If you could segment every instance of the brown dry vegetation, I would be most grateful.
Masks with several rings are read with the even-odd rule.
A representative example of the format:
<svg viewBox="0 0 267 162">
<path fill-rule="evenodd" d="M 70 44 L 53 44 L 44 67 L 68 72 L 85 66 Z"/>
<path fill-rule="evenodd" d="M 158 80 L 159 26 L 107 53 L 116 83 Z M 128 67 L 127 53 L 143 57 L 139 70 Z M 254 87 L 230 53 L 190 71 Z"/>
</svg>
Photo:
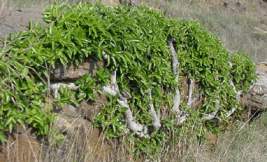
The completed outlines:
<svg viewBox="0 0 267 162">
<path fill-rule="evenodd" d="M 168 15 L 174 17 L 198 20 L 219 37 L 230 51 L 243 50 L 251 55 L 254 60 L 258 62 L 267 61 L 267 3 L 262 0 L 203 0 L 148 0 L 141 3 L 160 9 Z M 69 123 L 72 128 L 76 128 L 68 136 L 64 137 L 58 132 L 50 132 L 49 143 L 40 141 L 24 130 L 10 137 L 7 143 L 0 148 L 0 162 L 10 161 L 11 162 L 27 162 L 31 161 L 50 162 L 56 162 L 63 161 L 67 162 L 114 161 L 133 161 L 133 158 L 127 153 L 130 146 L 123 146 L 123 141 L 105 141 L 99 131 L 92 128 L 91 123 L 79 116 L 65 121 Z M 179 161 L 197 161 L 201 162 L 228 161 L 255 161 L 264 162 L 267 158 L 267 114 L 265 113 L 258 119 L 249 124 L 249 122 L 238 122 L 227 131 L 218 137 L 212 134 L 208 134 L 206 143 L 200 145 L 194 137 L 185 137 L 176 145 L 167 148 L 158 156 L 158 161 L 174 162 Z M 32 0 L 0 0 L 0 38 L 8 33 L 21 30 L 26 26 L 29 20 L 36 20 L 40 21 L 42 9 L 50 2 L 43 0 L 34 1 Z M 105 3 L 112 4 L 118 2 L 113 0 L 105 0 Z"/>
</svg>

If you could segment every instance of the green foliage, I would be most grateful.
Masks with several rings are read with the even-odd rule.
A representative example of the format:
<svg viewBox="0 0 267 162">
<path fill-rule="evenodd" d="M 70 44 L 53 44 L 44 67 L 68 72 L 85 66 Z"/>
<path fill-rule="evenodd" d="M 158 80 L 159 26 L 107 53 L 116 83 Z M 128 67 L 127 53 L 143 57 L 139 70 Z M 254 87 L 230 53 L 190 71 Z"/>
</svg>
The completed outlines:
<svg viewBox="0 0 267 162">
<path fill-rule="evenodd" d="M 88 101 L 92 101 L 95 100 L 95 96 L 96 83 L 94 79 L 95 78 L 93 78 L 88 74 L 86 75 L 85 75 L 78 80 L 76 81 L 76 85 L 79 85 L 79 91 L 77 93 L 79 102 L 80 101 L 84 100 Z"/>
<path fill-rule="evenodd" d="M 97 84 L 101 87 L 108 84 L 110 77 L 109 71 L 103 68 L 99 68 L 96 73 L 96 76 L 95 76 Z"/>
<path fill-rule="evenodd" d="M 163 145 L 166 141 L 166 133 L 162 131 L 157 131 L 159 132 L 153 132 L 150 136 L 150 138 L 142 139 L 139 138 L 132 134 L 128 136 L 128 140 L 127 142 L 135 148 L 133 154 L 138 156 L 139 157 L 143 156 L 144 155 L 148 155 L 148 158 L 153 159 L 154 157 L 155 156 L 159 154 Z"/>
<path fill-rule="evenodd" d="M 110 139 L 120 137 L 126 134 L 127 129 L 126 128 L 124 116 L 125 108 L 121 108 L 116 102 L 117 102 L 117 98 L 115 97 L 109 97 L 110 102 L 106 105 L 105 106 L 101 112 L 99 113 L 95 119 L 94 123 L 97 127 L 102 128 L 107 138 Z"/>
<path fill-rule="evenodd" d="M 208 113 L 215 110 L 216 101 L 220 102 L 221 109 L 218 116 L 224 120 L 225 113 L 233 107 L 238 105 L 235 97 L 235 93 L 230 84 L 231 78 L 239 89 L 247 89 L 255 78 L 253 63 L 242 55 L 231 56 L 223 47 L 220 41 L 200 26 L 197 22 L 168 19 L 160 13 L 145 7 L 129 7 L 125 6 L 109 7 L 97 4 L 81 4 L 77 5 L 58 5 L 52 6 L 44 12 L 44 19 L 47 23 L 46 28 L 31 24 L 28 31 L 18 33 L 10 36 L 5 49 L 1 51 L 0 72 L 1 76 L 0 91 L 1 106 L 0 113 L 1 122 L 0 126 L 1 132 L 12 131 L 18 123 L 28 125 L 36 129 L 38 134 L 43 135 L 47 134 L 49 125 L 52 121 L 51 114 L 44 111 L 45 97 L 48 93 L 46 80 L 50 70 L 55 68 L 60 64 L 67 66 L 71 64 L 78 65 L 91 57 L 106 63 L 98 70 L 94 76 L 86 75 L 75 82 L 80 88 L 75 92 L 65 88 L 60 88 L 60 95 L 55 102 L 60 105 L 67 104 L 77 105 L 83 100 L 94 101 L 97 91 L 109 82 L 110 73 L 117 69 L 118 86 L 122 92 L 126 91 L 130 93 L 132 97 L 128 102 L 137 121 L 152 128 L 152 120 L 149 111 L 148 89 L 152 89 L 152 96 L 155 109 L 166 113 L 162 118 L 162 128 L 158 131 L 150 129 L 151 139 L 144 139 L 128 133 L 124 116 L 125 109 L 120 107 L 116 97 L 108 97 L 108 103 L 101 110 L 95 120 L 95 125 L 103 130 L 109 139 L 122 137 L 126 135 L 134 146 L 134 153 L 138 155 L 142 154 L 149 155 L 160 151 L 161 146 L 171 139 L 185 132 L 193 126 L 197 136 L 202 136 L 208 127 L 216 127 L 211 124 L 204 123 L 200 120 L 203 113 Z M 172 99 L 177 83 L 182 90 L 183 86 L 178 84 L 172 71 L 171 56 L 167 42 L 171 38 L 175 39 L 175 46 L 180 64 L 180 77 L 187 75 L 196 81 L 199 86 L 199 90 L 203 95 L 203 105 L 194 113 L 183 104 L 182 108 L 190 114 L 190 118 L 182 128 L 175 125 L 175 119 L 171 113 Z M 107 61 L 102 60 L 104 52 Z M 233 62 L 233 67 L 229 67 L 229 62 Z M 198 121 L 199 126 L 193 122 Z"/>
<path fill-rule="evenodd" d="M 55 102 L 61 107 L 63 107 L 65 105 L 70 104 L 68 105 L 73 105 L 78 106 L 77 97 L 76 99 L 76 94 L 75 92 L 71 90 L 66 87 L 60 87 L 59 92 L 59 96 L 57 97 Z M 85 98 L 84 96 L 86 95 L 81 96 L 84 98 Z"/>
<path fill-rule="evenodd" d="M 242 53 L 234 53 L 231 58 L 232 66 L 231 73 L 233 80 L 234 83 L 237 88 L 237 90 L 243 90 L 243 91 L 247 92 L 249 88 L 255 79 L 256 78 L 255 69 L 255 65 L 249 58 L 249 57 Z"/>
</svg>

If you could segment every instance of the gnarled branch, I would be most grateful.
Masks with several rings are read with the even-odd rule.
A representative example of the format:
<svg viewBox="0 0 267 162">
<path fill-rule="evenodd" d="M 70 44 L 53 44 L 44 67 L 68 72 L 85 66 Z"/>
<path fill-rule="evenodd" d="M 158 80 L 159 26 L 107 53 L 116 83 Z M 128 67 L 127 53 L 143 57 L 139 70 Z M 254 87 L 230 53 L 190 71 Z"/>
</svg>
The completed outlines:
<svg viewBox="0 0 267 162">
<path fill-rule="evenodd" d="M 173 100 L 173 105 L 172 110 L 175 114 L 176 113 L 177 124 L 181 124 L 186 120 L 187 116 L 187 114 L 186 113 L 181 111 L 179 107 L 180 107 L 181 98 L 180 93 L 178 85 L 175 90 L 175 94 Z M 173 44 L 174 40 L 172 39 L 171 38 L 168 42 L 168 45 L 170 49 L 172 57 L 172 67 L 173 73 L 175 76 L 176 81 L 178 82 L 179 78 L 179 62 L 177 58 L 177 54 Z"/>
<path fill-rule="evenodd" d="M 122 95 L 119 90 L 116 79 L 117 75 L 116 74 L 116 70 L 112 72 L 111 78 L 111 82 L 110 84 L 103 87 L 103 90 L 104 92 L 113 96 L 119 96 L 118 103 L 119 103 L 121 107 L 123 107 L 127 109 L 125 113 L 126 121 L 129 129 L 139 136 L 140 137 L 145 137 L 145 138 L 149 137 L 148 135 L 148 131 L 147 127 L 139 123 L 134 119 L 133 114 L 128 103 L 128 101 L 126 95 Z"/>
<path fill-rule="evenodd" d="M 118 103 L 123 107 L 127 109 L 125 113 L 126 121 L 129 129 L 139 136 L 140 137 L 144 137 L 146 138 L 150 137 L 148 135 L 148 131 L 147 127 L 139 123 L 134 119 L 133 114 L 131 110 L 126 97 L 122 96 L 120 96 L 118 100 Z"/>
<path fill-rule="evenodd" d="M 204 114 L 202 118 L 203 121 L 206 121 L 211 120 L 215 118 L 220 109 L 220 104 L 219 100 L 216 100 L 216 108 L 214 112 L 208 114 Z"/>
<path fill-rule="evenodd" d="M 106 93 L 111 95 L 114 96 L 118 95 L 119 94 L 119 90 L 116 79 L 117 75 L 116 74 L 116 70 L 112 72 L 111 79 L 110 77 L 111 83 L 109 85 L 103 86 L 102 90 Z"/>
<path fill-rule="evenodd" d="M 193 103 L 193 99 L 192 98 L 193 94 L 194 84 L 195 84 L 193 80 L 189 78 L 188 83 L 188 100 L 187 105 L 191 107 Z"/>
<path fill-rule="evenodd" d="M 149 109 L 153 122 L 152 124 L 155 129 L 159 129 L 161 127 L 160 118 L 160 112 L 159 110 L 157 114 L 156 111 L 155 111 L 153 102 L 151 92 L 151 88 L 149 91 L 149 103 L 150 111 Z"/>
</svg>

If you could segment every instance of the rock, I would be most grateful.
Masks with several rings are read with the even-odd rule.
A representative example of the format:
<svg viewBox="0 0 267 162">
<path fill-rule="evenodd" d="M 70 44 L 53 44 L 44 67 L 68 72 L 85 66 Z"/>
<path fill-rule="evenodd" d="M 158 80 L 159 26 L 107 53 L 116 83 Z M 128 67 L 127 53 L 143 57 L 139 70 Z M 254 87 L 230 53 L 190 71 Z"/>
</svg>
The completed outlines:
<svg viewBox="0 0 267 162">
<path fill-rule="evenodd" d="M 64 105 L 61 109 L 61 111 L 59 113 L 65 116 L 72 117 L 74 118 L 81 117 L 81 115 L 78 111 L 79 108 L 75 107 L 71 105 Z"/>
<path fill-rule="evenodd" d="M 104 106 L 107 101 L 106 97 L 104 96 L 98 96 L 95 101 L 95 102 L 92 103 L 82 102 L 79 107 L 79 112 L 83 117 L 84 118 L 90 121 L 93 121 L 95 117 L 99 112 L 103 106 Z"/>
<path fill-rule="evenodd" d="M 57 114 L 54 123 L 54 127 L 61 132 L 66 134 L 73 135 L 76 133 L 76 130 L 81 128 L 82 127 L 91 125 L 91 123 L 90 122 L 86 120 L 81 117 L 77 117 L 75 118 L 60 114 Z"/>
<path fill-rule="evenodd" d="M 261 63 L 257 65 L 256 73 L 258 78 L 250 90 L 247 95 L 246 94 L 242 100 L 243 104 L 249 108 L 250 109 L 256 111 L 266 111 L 267 109 L 267 63 Z"/>
<path fill-rule="evenodd" d="M 63 152 L 57 152 L 52 154 L 53 158 L 49 154 L 46 161 L 103 161 L 111 155 L 112 151 L 111 146 L 105 142 L 103 136 L 98 129 L 94 128 L 93 127 L 92 123 L 80 117 L 76 118 L 69 117 L 59 114 L 58 114 L 54 123 L 54 127 L 60 130 L 64 135 L 64 142 L 57 146 L 50 146 L 46 148 L 46 152 L 54 152 L 54 150 L 60 150 Z"/>
<path fill-rule="evenodd" d="M 120 2 L 120 0 L 102 0 L 101 2 L 105 3 L 103 4 L 114 5 L 118 5 Z"/>
<path fill-rule="evenodd" d="M 102 63 L 101 62 L 91 58 L 89 59 L 88 59 L 83 63 L 78 66 L 71 65 L 66 68 L 62 65 L 58 65 L 57 68 L 52 71 L 51 77 L 51 81 L 71 81 L 79 79 L 81 77 L 86 74 L 95 74 L 97 68 L 101 67 L 102 65 Z"/>
<path fill-rule="evenodd" d="M 120 0 L 120 2 L 119 0 L 120 4 L 128 5 L 132 6 L 133 5 L 138 5 L 140 3 L 139 0 Z"/>
</svg>

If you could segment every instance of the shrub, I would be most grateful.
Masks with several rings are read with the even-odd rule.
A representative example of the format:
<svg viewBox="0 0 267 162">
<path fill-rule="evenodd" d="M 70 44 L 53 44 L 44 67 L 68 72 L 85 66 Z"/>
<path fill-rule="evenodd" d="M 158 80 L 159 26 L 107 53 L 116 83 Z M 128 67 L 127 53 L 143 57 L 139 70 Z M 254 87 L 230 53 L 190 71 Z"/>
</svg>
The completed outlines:
<svg viewBox="0 0 267 162">
<path fill-rule="evenodd" d="M 75 83 L 81 85 L 78 94 L 66 95 L 72 93 L 62 89 L 60 95 L 61 103 L 74 103 L 79 102 L 83 99 L 93 101 L 97 92 L 104 85 L 109 82 L 109 76 L 116 68 L 117 72 L 118 85 L 121 91 L 128 92 L 133 97 L 128 101 L 137 121 L 152 128 L 152 119 L 148 110 L 149 104 L 148 90 L 151 88 L 155 109 L 170 115 L 162 116 L 162 126 L 160 131 L 150 129 L 150 139 L 144 139 L 127 132 L 124 116 L 125 109 L 118 104 L 116 97 L 109 96 L 107 104 L 98 115 L 95 120 L 95 125 L 103 130 L 108 138 L 112 139 L 128 135 L 128 142 L 134 144 L 134 152 L 139 155 L 143 154 L 151 155 L 160 151 L 162 145 L 172 138 L 179 135 L 186 128 L 190 128 L 192 122 L 199 121 L 198 126 L 193 128 L 198 136 L 202 136 L 205 131 L 211 125 L 201 120 L 202 114 L 215 111 L 217 100 L 220 104 L 220 110 L 217 117 L 227 120 L 225 113 L 238 104 L 235 92 L 229 83 L 233 80 L 238 89 L 247 89 L 255 78 L 254 67 L 253 63 L 242 55 L 230 55 L 218 39 L 208 32 L 197 22 L 171 19 L 166 17 L 161 13 L 145 7 L 129 7 L 125 6 L 109 7 L 98 4 L 89 4 L 67 5 L 53 5 L 44 12 L 44 21 L 48 24 L 44 27 L 31 24 L 28 31 L 17 33 L 10 36 L 6 47 L 1 50 L 0 70 L 1 74 L 1 85 L 0 133 L 14 130 L 16 124 L 23 124 L 35 128 L 38 135 L 46 135 L 49 125 L 52 121 L 51 114 L 44 111 L 45 97 L 49 95 L 47 85 L 49 72 L 59 64 L 66 66 L 71 64 L 78 65 L 83 62 L 86 58 L 93 57 L 102 62 L 104 53 L 107 58 L 104 68 L 98 70 L 95 76 L 87 75 Z M 175 76 L 172 71 L 171 56 L 167 43 L 168 39 L 174 39 L 180 65 L 180 77 L 188 76 L 197 83 L 204 102 L 203 104 L 193 111 L 182 101 L 182 109 L 191 115 L 183 126 L 176 126 L 175 118 L 170 109 L 176 86 L 184 87 L 175 80 Z M 233 62 L 232 69 L 228 63 Z M 215 123 L 211 128 L 217 127 Z"/>
</svg>

